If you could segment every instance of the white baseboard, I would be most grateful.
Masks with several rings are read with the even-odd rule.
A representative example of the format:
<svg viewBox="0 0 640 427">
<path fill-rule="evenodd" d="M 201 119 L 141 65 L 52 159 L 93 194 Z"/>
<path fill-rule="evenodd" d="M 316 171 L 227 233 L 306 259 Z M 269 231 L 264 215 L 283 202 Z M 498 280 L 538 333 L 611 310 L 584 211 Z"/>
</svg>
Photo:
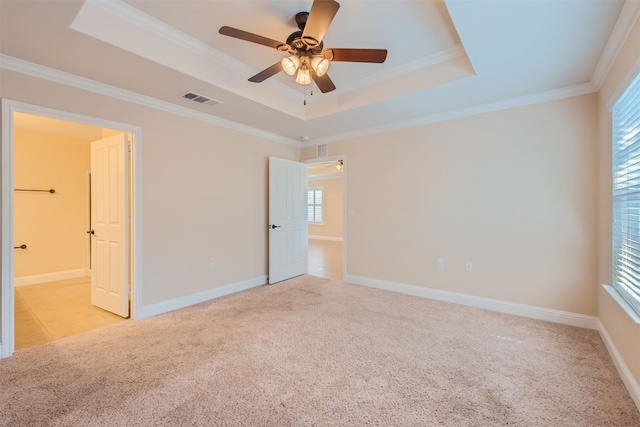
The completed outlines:
<svg viewBox="0 0 640 427">
<path fill-rule="evenodd" d="M 37 275 L 17 277 L 14 280 L 14 287 L 36 284 L 83 277 L 89 276 L 89 270 L 85 268 L 81 269 L 62 271 Z"/>
<path fill-rule="evenodd" d="M 640 411 L 640 386 L 634 377 L 605 328 L 599 319 L 597 318 L 598 330 L 620 376 L 636 406 Z"/>
<path fill-rule="evenodd" d="M 423 297 L 453 303 L 475 307 L 521 316 L 590 329 L 598 330 L 598 318 L 591 316 L 534 306 L 509 302 L 464 294 L 445 291 L 413 285 L 404 284 L 357 276 L 346 275 L 345 282 L 361 285 Z"/>
<path fill-rule="evenodd" d="M 343 237 L 324 236 L 316 235 L 308 235 L 308 239 L 318 240 L 331 241 L 337 241 L 341 242 L 343 241 Z"/>
<path fill-rule="evenodd" d="M 267 276 L 260 276 L 255 278 L 242 281 L 193 294 L 141 307 L 137 312 L 136 319 L 138 320 L 154 316 L 172 311 L 220 297 L 263 285 L 267 283 Z"/>
</svg>

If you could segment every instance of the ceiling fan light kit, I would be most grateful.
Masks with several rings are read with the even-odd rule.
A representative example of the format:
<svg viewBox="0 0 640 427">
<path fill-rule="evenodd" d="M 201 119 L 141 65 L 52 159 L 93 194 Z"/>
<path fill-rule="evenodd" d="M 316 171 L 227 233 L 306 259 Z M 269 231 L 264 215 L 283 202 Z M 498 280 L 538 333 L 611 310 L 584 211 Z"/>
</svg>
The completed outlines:
<svg viewBox="0 0 640 427">
<path fill-rule="evenodd" d="M 311 64 L 312 68 L 318 77 L 324 76 L 328 70 L 330 61 L 323 56 L 314 56 L 311 60 Z"/>
<path fill-rule="evenodd" d="M 296 71 L 300 65 L 300 59 L 296 55 L 292 55 L 284 58 L 280 61 L 284 72 L 290 76 L 295 75 Z"/>
<path fill-rule="evenodd" d="M 303 62 L 299 69 L 296 77 L 295 82 L 301 85 L 307 85 L 311 84 L 311 71 L 306 61 L 303 61 Z"/>
<path fill-rule="evenodd" d="M 289 56 L 248 79 L 252 82 L 261 82 L 281 71 L 290 76 L 295 76 L 295 82 L 301 85 L 309 85 L 313 80 L 323 94 L 336 89 L 327 72 L 331 61 L 342 62 L 352 62 L 383 63 L 386 59 L 387 49 L 357 49 L 341 48 L 323 49 L 323 38 L 341 5 L 334 0 L 314 0 L 310 12 L 300 12 L 295 15 L 295 20 L 300 30 L 289 35 L 285 43 L 227 26 L 220 27 L 219 33 L 228 36 L 274 48 L 281 52 L 287 52 Z"/>
</svg>

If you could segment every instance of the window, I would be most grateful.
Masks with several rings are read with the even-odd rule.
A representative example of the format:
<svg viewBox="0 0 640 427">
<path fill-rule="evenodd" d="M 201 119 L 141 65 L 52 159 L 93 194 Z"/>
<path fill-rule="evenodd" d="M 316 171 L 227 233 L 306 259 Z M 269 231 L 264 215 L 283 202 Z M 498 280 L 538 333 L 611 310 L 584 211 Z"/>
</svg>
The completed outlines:
<svg viewBox="0 0 640 427">
<path fill-rule="evenodd" d="M 613 183 L 613 239 L 612 243 L 613 285 L 639 314 L 640 312 L 640 75 L 638 75 L 615 104 L 612 111 L 613 116 L 612 155 Z"/>
<path fill-rule="evenodd" d="M 320 188 L 308 188 L 308 222 L 316 224 L 323 224 L 323 188 L 319 187 Z"/>
</svg>

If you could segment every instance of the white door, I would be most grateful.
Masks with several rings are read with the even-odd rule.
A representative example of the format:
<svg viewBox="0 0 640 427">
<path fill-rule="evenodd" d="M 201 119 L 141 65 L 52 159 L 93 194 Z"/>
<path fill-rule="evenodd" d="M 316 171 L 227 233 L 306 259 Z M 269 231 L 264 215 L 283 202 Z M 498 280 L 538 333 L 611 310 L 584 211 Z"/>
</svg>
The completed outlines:
<svg viewBox="0 0 640 427">
<path fill-rule="evenodd" d="M 306 164 L 274 157 L 269 157 L 269 271 L 268 276 L 271 284 L 307 273 L 307 236 L 306 197 L 307 177 Z"/>
<path fill-rule="evenodd" d="M 91 304 L 123 317 L 129 317 L 128 254 L 128 185 L 127 162 L 128 154 L 126 133 L 91 142 L 91 300 Z"/>
</svg>

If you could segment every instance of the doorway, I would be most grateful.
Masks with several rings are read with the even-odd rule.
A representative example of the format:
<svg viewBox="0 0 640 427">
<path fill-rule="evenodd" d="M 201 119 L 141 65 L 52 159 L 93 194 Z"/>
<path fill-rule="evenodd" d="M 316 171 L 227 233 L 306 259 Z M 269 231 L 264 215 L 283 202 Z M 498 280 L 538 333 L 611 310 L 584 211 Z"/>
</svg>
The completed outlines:
<svg viewBox="0 0 640 427">
<path fill-rule="evenodd" d="M 308 230 L 308 274 L 330 279 L 342 281 L 345 277 L 346 267 L 345 235 L 346 227 L 345 215 L 346 197 L 346 182 L 345 178 L 346 156 L 334 156 L 329 158 L 319 159 L 307 162 L 307 182 Z"/>
<path fill-rule="evenodd" d="M 130 179 L 129 196 L 123 196 L 123 203 L 130 206 L 131 222 L 126 264 L 131 268 L 126 283 L 131 285 L 131 296 L 127 290 L 127 305 L 132 304 L 131 316 L 135 317 L 137 295 L 139 291 L 136 269 L 136 236 L 139 231 L 136 204 L 139 194 L 135 153 L 139 147 L 139 128 L 7 100 L 3 100 L 2 185 L 3 194 L 2 213 L 3 246 L 2 251 L 2 326 L 1 357 L 9 357 L 16 347 L 21 348 L 30 343 L 19 334 L 26 333 L 34 334 L 35 344 L 83 332 L 117 322 L 122 318 L 91 305 L 91 281 L 89 274 L 97 270 L 92 267 L 90 243 L 91 218 L 88 200 L 91 190 L 89 170 L 91 141 L 114 135 L 131 134 L 131 161 L 126 168 Z M 43 180 L 47 167 L 58 187 L 58 192 Z M 55 175 L 55 168 L 68 170 L 76 168 L 74 177 L 69 173 Z M 28 152 L 37 152 L 45 146 L 48 156 L 36 155 L 29 158 Z M 53 160 L 55 156 L 73 159 L 65 165 Z M 55 205 L 66 204 L 64 214 L 55 213 Z M 56 216 L 64 222 L 50 221 Z M 72 213 L 68 204 L 76 204 Z M 40 331 L 34 332 L 33 326 L 40 326 Z M 56 138 L 67 143 L 55 144 Z M 62 231 L 56 239 L 55 231 Z M 43 267 L 43 259 L 50 264 Z M 77 195 L 71 202 L 72 193 Z"/>
</svg>

